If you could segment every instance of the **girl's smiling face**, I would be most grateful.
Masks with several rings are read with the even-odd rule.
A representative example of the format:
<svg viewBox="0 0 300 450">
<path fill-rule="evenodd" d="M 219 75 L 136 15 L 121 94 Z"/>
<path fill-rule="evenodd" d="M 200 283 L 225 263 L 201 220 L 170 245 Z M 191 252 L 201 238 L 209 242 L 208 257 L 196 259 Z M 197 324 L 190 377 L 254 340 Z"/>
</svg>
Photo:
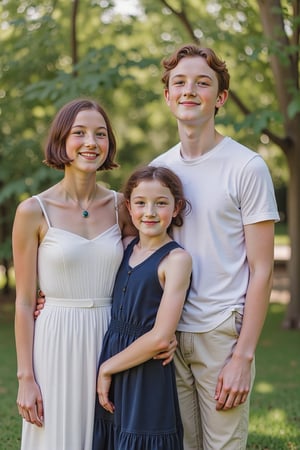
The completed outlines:
<svg viewBox="0 0 300 450">
<path fill-rule="evenodd" d="M 130 200 L 127 204 L 134 226 L 138 229 L 140 233 L 153 237 L 165 234 L 172 221 L 172 218 L 176 216 L 177 212 L 175 205 L 175 200 L 169 188 L 163 185 L 160 181 L 151 179 L 140 181 L 138 185 L 131 192 Z"/>
</svg>

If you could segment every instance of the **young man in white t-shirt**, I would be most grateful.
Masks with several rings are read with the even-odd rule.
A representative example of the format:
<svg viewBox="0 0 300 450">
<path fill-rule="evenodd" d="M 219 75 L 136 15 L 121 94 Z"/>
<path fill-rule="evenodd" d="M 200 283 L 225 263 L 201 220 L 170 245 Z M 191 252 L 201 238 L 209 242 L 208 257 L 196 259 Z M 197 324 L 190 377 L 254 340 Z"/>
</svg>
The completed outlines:
<svg viewBox="0 0 300 450">
<path fill-rule="evenodd" d="M 184 450 L 240 450 L 246 448 L 249 413 L 249 398 L 255 375 L 254 354 L 266 315 L 272 283 L 274 236 L 274 222 L 279 220 L 272 181 L 267 166 L 259 155 L 228 137 L 222 136 L 215 128 L 215 115 L 228 99 L 229 75 L 225 63 L 217 57 L 211 49 L 202 49 L 194 45 L 186 45 L 177 50 L 172 56 L 163 61 L 165 71 L 162 80 L 165 86 L 164 94 L 167 103 L 178 124 L 180 143 L 154 160 L 152 165 L 166 165 L 181 177 L 186 195 L 192 206 L 192 211 L 185 219 L 183 227 L 174 230 L 174 237 L 193 257 L 193 275 L 192 286 L 178 328 L 178 350 L 175 357 L 178 390 L 184 430 Z"/>
</svg>

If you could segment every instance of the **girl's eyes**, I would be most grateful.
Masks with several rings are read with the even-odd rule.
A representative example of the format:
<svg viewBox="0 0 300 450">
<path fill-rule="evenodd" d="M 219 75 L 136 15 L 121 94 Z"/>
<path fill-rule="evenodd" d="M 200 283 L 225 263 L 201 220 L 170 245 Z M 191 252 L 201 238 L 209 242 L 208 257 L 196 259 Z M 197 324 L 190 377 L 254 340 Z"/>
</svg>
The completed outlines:
<svg viewBox="0 0 300 450">
<path fill-rule="evenodd" d="M 167 205 L 167 202 L 161 201 L 160 201 L 156 203 L 158 206 L 163 206 Z"/>
<path fill-rule="evenodd" d="M 135 201 L 134 204 L 138 206 L 145 206 L 146 202 L 142 201 Z M 155 205 L 160 206 L 166 206 L 167 204 L 167 202 L 163 201 L 159 201 L 155 203 Z"/>
</svg>

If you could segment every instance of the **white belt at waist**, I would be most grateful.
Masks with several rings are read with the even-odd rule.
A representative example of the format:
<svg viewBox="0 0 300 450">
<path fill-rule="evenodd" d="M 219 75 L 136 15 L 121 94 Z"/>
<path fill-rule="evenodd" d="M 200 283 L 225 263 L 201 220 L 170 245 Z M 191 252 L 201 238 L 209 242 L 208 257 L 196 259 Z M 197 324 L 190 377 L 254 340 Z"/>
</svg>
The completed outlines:
<svg viewBox="0 0 300 450">
<path fill-rule="evenodd" d="M 95 298 L 77 299 L 55 298 L 49 297 L 45 297 L 45 305 L 54 306 L 66 307 L 91 308 L 95 308 L 111 306 L 112 299 L 111 297 L 105 298 Z"/>
</svg>

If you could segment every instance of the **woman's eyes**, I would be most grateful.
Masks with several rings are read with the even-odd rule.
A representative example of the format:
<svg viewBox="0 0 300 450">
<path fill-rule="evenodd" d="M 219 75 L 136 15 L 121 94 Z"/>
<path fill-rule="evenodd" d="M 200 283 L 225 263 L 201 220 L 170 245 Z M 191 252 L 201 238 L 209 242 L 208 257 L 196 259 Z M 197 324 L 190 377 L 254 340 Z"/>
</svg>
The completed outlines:
<svg viewBox="0 0 300 450">
<path fill-rule="evenodd" d="M 80 136 L 84 136 L 85 132 L 82 130 L 76 130 L 72 132 L 73 135 Z M 107 137 L 107 134 L 104 132 L 99 132 L 95 133 L 95 135 L 97 138 L 102 138 Z"/>
</svg>

